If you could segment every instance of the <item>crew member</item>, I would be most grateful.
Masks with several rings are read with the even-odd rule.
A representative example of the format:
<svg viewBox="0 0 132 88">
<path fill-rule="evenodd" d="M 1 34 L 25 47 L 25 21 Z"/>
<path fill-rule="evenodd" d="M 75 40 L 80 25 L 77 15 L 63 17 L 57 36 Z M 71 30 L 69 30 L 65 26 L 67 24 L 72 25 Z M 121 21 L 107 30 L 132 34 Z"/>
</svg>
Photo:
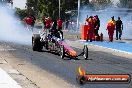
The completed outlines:
<svg viewBox="0 0 132 88">
<path fill-rule="evenodd" d="M 121 37 L 123 28 L 123 24 L 119 16 L 118 19 L 116 22 L 116 40 L 118 40 L 118 37 L 121 41 Z"/>
<path fill-rule="evenodd" d="M 32 22 L 31 25 L 31 30 L 33 31 L 34 26 L 36 19 L 34 15 L 31 15 Z"/>
<path fill-rule="evenodd" d="M 55 20 L 53 20 L 50 31 L 52 36 L 53 35 L 54 35 L 57 30 L 57 21 Z"/>
<path fill-rule="evenodd" d="M 50 29 L 51 25 L 51 21 L 49 17 L 47 17 L 45 21 L 46 23 L 46 29 Z"/>
<path fill-rule="evenodd" d="M 43 29 L 45 29 L 46 25 L 46 17 L 44 15 L 42 18 L 43 25 Z"/>
<path fill-rule="evenodd" d="M 63 36 L 62 27 L 63 21 L 60 19 L 58 19 L 57 22 L 58 27 L 58 31 L 61 33 L 62 37 L 63 40 Z"/>
<path fill-rule="evenodd" d="M 97 40 L 99 40 L 99 38 L 100 38 L 98 33 L 100 25 L 100 18 L 99 20 L 98 15 L 97 15 L 93 17 L 95 17 L 95 18 L 94 31 L 95 36 L 97 36 Z"/>
<path fill-rule="evenodd" d="M 47 35 L 49 30 L 51 26 L 51 21 L 49 17 L 47 19 L 46 17 L 45 23 L 46 23 L 44 31 L 46 32 L 46 36 Z"/>
<path fill-rule="evenodd" d="M 113 42 L 113 37 L 116 24 L 116 21 L 114 20 L 114 16 L 110 18 L 113 18 L 108 22 L 107 27 L 106 31 L 107 30 L 108 30 L 109 40 L 111 42 Z"/>
<path fill-rule="evenodd" d="M 31 30 L 32 20 L 31 16 L 29 14 L 25 19 L 25 20 L 27 27 L 28 30 Z"/>
<path fill-rule="evenodd" d="M 88 40 L 89 38 L 91 43 L 92 42 L 92 38 L 94 33 L 94 24 L 95 22 L 93 16 L 91 16 L 85 20 L 88 22 Z"/>
<path fill-rule="evenodd" d="M 64 29 L 68 30 L 69 22 L 67 19 L 65 23 L 66 23 L 66 28 Z"/>
</svg>

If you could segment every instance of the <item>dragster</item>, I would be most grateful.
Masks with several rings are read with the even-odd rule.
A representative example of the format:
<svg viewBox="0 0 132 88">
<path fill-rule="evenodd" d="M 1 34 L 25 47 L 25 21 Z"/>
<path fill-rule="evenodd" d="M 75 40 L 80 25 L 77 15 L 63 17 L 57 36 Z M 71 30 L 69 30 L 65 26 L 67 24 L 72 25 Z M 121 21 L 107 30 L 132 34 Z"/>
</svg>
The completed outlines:
<svg viewBox="0 0 132 88">
<path fill-rule="evenodd" d="M 66 56 L 70 57 L 71 58 L 77 59 L 78 56 L 84 56 L 84 59 L 88 59 L 88 49 L 87 45 L 84 45 L 84 47 L 82 53 L 77 55 L 77 52 L 71 47 L 67 44 L 65 40 L 61 38 L 61 34 L 58 32 L 59 37 L 57 36 L 52 36 L 51 34 L 47 34 L 47 36 L 45 33 L 33 34 L 32 39 L 32 47 L 33 51 L 42 51 L 43 47 L 45 47 L 45 49 L 51 52 L 54 52 L 59 54 L 62 59 Z"/>
</svg>

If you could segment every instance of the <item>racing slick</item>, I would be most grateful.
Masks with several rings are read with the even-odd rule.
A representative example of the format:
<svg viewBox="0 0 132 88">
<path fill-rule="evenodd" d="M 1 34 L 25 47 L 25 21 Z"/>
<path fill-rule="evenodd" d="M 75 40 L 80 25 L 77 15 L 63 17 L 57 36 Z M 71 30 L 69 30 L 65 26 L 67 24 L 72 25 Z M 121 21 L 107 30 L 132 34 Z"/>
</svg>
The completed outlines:
<svg viewBox="0 0 132 88">
<path fill-rule="evenodd" d="M 107 27 L 106 31 L 107 30 L 108 30 L 109 40 L 111 42 L 113 42 L 113 37 L 116 24 L 116 21 L 114 20 L 114 16 L 110 18 L 113 18 L 108 22 Z"/>
<path fill-rule="evenodd" d="M 123 24 L 119 16 L 118 19 L 116 22 L 116 40 L 118 40 L 118 37 L 121 41 L 121 37 L 123 28 Z"/>
</svg>

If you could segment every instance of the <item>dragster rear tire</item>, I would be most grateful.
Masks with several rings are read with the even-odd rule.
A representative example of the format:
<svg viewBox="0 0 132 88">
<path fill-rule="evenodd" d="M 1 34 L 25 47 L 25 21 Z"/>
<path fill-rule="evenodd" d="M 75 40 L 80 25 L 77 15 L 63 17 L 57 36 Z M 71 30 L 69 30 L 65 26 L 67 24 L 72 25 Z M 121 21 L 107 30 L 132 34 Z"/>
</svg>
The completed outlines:
<svg viewBox="0 0 132 88">
<path fill-rule="evenodd" d="M 83 55 L 85 60 L 89 59 L 88 58 L 88 49 L 87 45 L 84 45 L 84 47 L 83 51 L 84 55 Z"/>
<path fill-rule="evenodd" d="M 32 39 L 32 47 L 33 51 L 42 51 L 43 47 L 43 46 L 40 40 L 41 38 L 40 39 L 40 34 L 33 34 Z"/>
</svg>

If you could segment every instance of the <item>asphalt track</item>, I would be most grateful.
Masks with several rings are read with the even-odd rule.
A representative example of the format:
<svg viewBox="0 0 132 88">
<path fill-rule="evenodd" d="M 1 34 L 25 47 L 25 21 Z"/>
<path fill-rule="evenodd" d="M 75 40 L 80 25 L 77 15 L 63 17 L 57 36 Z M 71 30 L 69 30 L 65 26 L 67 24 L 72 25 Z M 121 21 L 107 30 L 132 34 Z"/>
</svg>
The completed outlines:
<svg viewBox="0 0 132 88">
<path fill-rule="evenodd" d="M 47 51 L 37 52 L 32 51 L 32 50 L 31 46 L 18 44 L 14 43 L 0 42 L 0 45 L 7 46 L 9 46 L 16 50 L 12 51 L 7 51 L 10 53 L 17 58 L 18 58 L 18 61 L 21 60 L 25 61 L 34 65 L 43 70 L 45 70 L 61 78 L 69 83 L 73 85 L 74 88 L 76 87 L 85 88 L 132 88 L 131 82 L 130 84 L 88 84 L 81 86 L 76 83 L 76 76 L 78 69 L 79 66 L 83 67 L 87 72 L 89 74 L 124 74 L 128 74 L 132 75 L 132 59 L 128 58 L 126 58 L 114 55 L 113 54 L 100 51 L 97 51 L 89 50 L 89 60 L 84 60 L 83 57 L 79 57 L 78 60 L 71 59 L 71 61 L 69 58 L 65 57 L 65 60 L 62 60 L 59 55 L 55 54 L 55 53 L 53 54 Z M 73 48 L 78 52 L 81 52 L 82 50 L 77 48 Z M 60 84 L 62 84 L 61 82 Z"/>
</svg>

